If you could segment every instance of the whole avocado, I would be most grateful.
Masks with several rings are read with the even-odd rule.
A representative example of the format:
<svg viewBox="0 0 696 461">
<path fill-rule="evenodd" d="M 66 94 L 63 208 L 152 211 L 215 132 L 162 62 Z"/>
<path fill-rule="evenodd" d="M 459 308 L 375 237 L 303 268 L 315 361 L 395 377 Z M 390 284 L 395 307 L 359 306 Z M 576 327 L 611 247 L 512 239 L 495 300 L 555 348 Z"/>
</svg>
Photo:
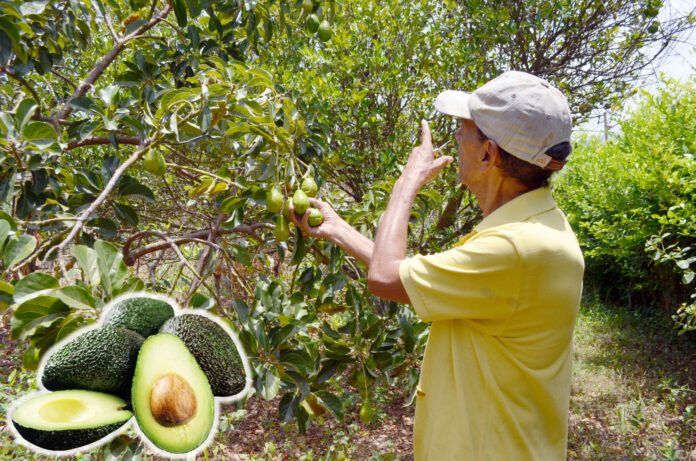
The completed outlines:
<svg viewBox="0 0 696 461">
<path fill-rule="evenodd" d="M 66 344 L 49 357 L 44 368 L 41 380 L 46 389 L 55 390 L 83 389 L 104 392 L 126 397 L 129 395 L 131 384 L 139 350 L 144 338 L 131 330 L 114 326 L 105 326 L 86 332 Z"/>
<path fill-rule="evenodd" d="M 160 328 L 166 321 L 174 316 L 174 311 L 171 305 L 163 301 L 147 297 L 133 297 L 122 300 L 110 308 L 104 319 L 104 325 L 112 325 L 128 329 L 136 332 L 145 338 L 158 332 Z"/>
<path fill-rule="evenodd" d="M 183 314 L 168 320 L 162 327 L 160 332 L 173 334 L 181 339 L 196 359 L 201 368 L 207 377 L 214 395 L 219 396 L 229 396 L 237 394 L 244 389 L 246 382 L 245 372 L 239 353 L 233 340 L 222 327 L 205 316 L 193 314 Z"/>
</svg>

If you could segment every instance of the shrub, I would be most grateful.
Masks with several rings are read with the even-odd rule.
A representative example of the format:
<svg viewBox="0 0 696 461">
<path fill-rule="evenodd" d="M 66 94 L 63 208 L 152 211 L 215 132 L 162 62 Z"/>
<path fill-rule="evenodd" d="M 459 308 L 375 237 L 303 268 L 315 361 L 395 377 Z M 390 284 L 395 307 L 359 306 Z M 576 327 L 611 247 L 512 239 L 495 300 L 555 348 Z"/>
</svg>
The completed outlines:
<svg viewBox="0 0 696 461">
<path fill-rule="evenodd" d="M 595 136 L 582 136 L 575 141 L 575 149 L 568 166 L 554 181 L 555 194 L 579 238 L 586 260 L 586 283 L 611 300 L 660 307 L 673 314 L 682 305 L 677 319 L 685 329 L 693 328 L 693 306 L 686 305 L 690 292 L 694 292 L 694 273 L 691 267 L 696 258 L 693 246 L 696 237 L 696 162 L 694 155 L 696 144 L 693 134 L 696 130 L 696 87 L 695 80 L 685 83 L 667 81 L 657 94 L 641 93 L 634 108 L 622 112 L 618 118 L 619 130 L 606 142 Z"/>
</svg>

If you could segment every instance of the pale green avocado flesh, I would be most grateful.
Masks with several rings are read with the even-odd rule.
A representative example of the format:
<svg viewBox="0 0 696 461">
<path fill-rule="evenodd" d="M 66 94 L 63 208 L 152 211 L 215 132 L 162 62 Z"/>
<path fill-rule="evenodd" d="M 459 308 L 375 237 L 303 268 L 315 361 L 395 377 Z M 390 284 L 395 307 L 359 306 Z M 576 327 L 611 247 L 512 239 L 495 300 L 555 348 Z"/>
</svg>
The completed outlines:
<svg viewBox="0 0 696 461">
<path fill-rule="evenodd" d="M 130 411 L 124 410 L 126 403 L 122 398 L 103 393 L 83 390 L 65 390 L 41 394 L 24 401 L 16 407 L 10 417 L 18 433 L 28 442 L 45 449 L 59 451 L 72 449 L 87 445 L 108 435 L 126 423 L 133 416 Z"/>
<path fill-rule="evenodd" d="M 139 353 L 131 392 L 132 406 L 139 426 L 144 435 L 158 448 L 171 453 L 188 453 L 204 443 L 211 431 L 214 419 L 214 399 L 209 382 L 194 357 L 189 351 L 183 341 L 171 334 L 162 333 L 148 337 L 143 344 Z M 151 399 L 153 389 L 161 378 L 177 374 L 190 387 L 195 398 L 195 411 L 185 423 L 165 426 L 154 417 Z"/>
</svg>

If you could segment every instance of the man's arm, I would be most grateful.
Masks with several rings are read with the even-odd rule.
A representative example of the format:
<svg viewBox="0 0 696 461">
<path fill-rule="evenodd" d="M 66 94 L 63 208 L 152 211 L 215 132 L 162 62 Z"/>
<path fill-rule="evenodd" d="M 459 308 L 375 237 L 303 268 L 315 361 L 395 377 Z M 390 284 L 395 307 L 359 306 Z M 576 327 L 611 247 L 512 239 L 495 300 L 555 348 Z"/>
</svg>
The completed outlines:
<svg viewBox="0 0 696 461">
<path fill-rule="evenodd" d="M 422 144 L 412 150 L 407 163 L 400 177 L 395 183 L 392 194 L 377 233 L 368 272 L 368 289 L 374 295 L 397 302 L 410 304 L 410 300 L 399 275 L 399 265 L 406 255 L 408 224 L 411 210 L 416 196 L 421 187 L 432 179 L 447 165 L 453 162 L 452 156 L 434 157 L 429 127 L 427 121 L 422 121 Z"/>
<path fill-rule="evenodd" d="M 290 211 L 289 215 L 292 222 L 296 225 L 301 228 L 306 235 L 331 241 L 349 254 L 360 261 L 367 267 L 369 267 L 372 255 L 374 244 L 370 239 L 362 234 L 341 218 L 329 204 L 318 199 L 310 198 L 310 205 L 320 210 L 325 219 L 319 226 L 313 227 L 309 226 L 308 221 L 310 215 L 308 210 L 299 222 L 297 219 L 291 201 L 289 207 Z"/>
</svg>

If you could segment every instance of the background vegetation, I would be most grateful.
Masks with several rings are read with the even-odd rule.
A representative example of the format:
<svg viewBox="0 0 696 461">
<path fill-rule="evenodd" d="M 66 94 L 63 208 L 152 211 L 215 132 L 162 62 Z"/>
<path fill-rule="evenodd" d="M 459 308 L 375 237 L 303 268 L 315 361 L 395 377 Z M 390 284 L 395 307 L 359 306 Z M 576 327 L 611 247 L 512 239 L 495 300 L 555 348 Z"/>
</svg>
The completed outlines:
<svg viewBox="0 0 696 461">
<path fill-rule="evenodd" d="M 660 1 L 533 1 L 511 2 L 408 0 L 336 2 L 236 1 L 221 3 L 208 0 L 17 2 L 0 0 L 0 301 L 7 347 L 3 406 L 32 387 L 33 373 L 43 353 L 64 336 L 99 317 L 102 305 L 123 292 L 145 289 L 170 294 L 183 305 L 214 311 L 240 333 L 257 378 L 248 408 L 274 408 L 273 423 L 292 423 L 292 431 L 313 434 L 325 424 L 339 424 L 345 441 L 332 432 L 326 434 L 344 455 L 363 458 L 348 447 L 367 442 L 356 437 L 358 408 L 364 408 L 364 424 L 409 417 L 406 409 L 389 416 L 385 405 L 410 403 L 428 329 L 408 308 L 374 298 L 366 291 L 365 268 L 329 243 L 304 238 L 296 229 L 288 242 L 275 241 L 273 231 L 276 215 L 264 210 L 265 191 L 276 183 L 288 197 L 303 177 L 315 177 L 321 193 L 352 224 L 371 237 L 398 173 L 417 137 L 418 120 L 431 119 L 436 145 L 452 138 L 453 120 L 432 113 L 433 97 L 444 88 L 470 89 L 509 68 L 529 71 L 549 79 L 565 91 L 579 123 L 595 108 L 610 107 L 633 94 L 633 79 L 696 19 L 693 12 L 680 16 L 659 15 Z M 649 319 L 637 333 L 657 335 L 671 348 L 694 340 L 693 236 L 694 232 L 694 86 L 673 84 L 656 96 L 644 95 L 636 110 L 623 116 L 620 133 L 606 144 L 595 138 L 578 139 L 571 164 L 555 183 L 556 194 L 579 235 L 588 263 L 586 286 L 599 305 L 620 305 Z M 420 194 L 412 215 L 410 252 L 433 252 L 447 247 L 470 230 L 481 216 L 472 195 L 457 186 L 453 167 Z M 671 373 L 663 388 L 677 391 L 668 413 L 684 420 L 667 439 L 674 455 L 693 450 L 693 375 Z M 331 23 L 331 38 L 325 41 L 305 27 L 310 12 Z M 138 445 L 121 440 L 108 449 L 139 452 Z M 230 408 L 229 432 L 246 417 Z M 684 335 L 672 340 L 672 314 Z M 13 445 L 2 456 L 27 457 Z M 232 442 L 222 438 L 217 449 L 226 454 Z M 645 449 L 656 457 L 666 445 Z M 624 441 L 640 439 L 643 426 Z"/>
</svg>

